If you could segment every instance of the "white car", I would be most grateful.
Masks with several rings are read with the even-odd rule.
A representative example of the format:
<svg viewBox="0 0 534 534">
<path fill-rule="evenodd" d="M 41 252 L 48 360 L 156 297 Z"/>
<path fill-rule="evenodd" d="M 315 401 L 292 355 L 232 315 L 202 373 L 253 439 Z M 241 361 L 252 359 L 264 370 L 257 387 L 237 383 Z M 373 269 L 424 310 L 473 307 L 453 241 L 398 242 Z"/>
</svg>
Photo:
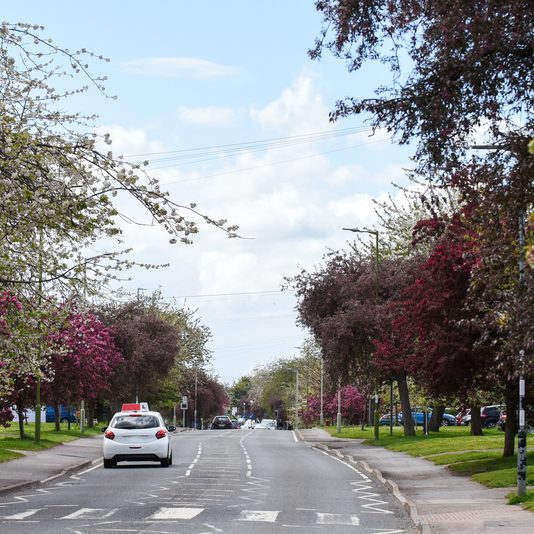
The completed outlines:
<svg viewBox="0 0 534 534">
<path fill-rule="evenodd" d="M 277 424 L 276 420 L 270 419 L 263 419 L 261 422 L 256 424 L 255 427 L 257 429 L 261 429 L 276 430 L 277 426 Z"/>
<path fill-rule="evenodd" d="M 104 468 L 111 468 L 121 461 L 159 461 L 162 467 L 169 467 L 172 463 L 172 452 L 170 432 L 176 431 L 176 427 L 172 425 L 166 426 L 160 412 L 144 410 L 124 410 L 114 415 L 108 427 L 101 429 L 104 433 L 103 448 L 103 462 Z"/>
</svg>

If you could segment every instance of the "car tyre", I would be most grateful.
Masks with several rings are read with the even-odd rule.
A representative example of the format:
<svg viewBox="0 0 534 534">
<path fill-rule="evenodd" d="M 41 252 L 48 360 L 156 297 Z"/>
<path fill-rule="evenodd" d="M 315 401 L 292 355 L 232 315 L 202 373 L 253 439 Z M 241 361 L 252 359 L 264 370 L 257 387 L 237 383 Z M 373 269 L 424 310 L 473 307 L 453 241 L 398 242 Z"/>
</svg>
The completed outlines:
<svg viewBox="0 0 534 534">
<path fill-rule="evenodd" d="M 160 461 L 161 467 L 163 467 L 168 468 L 172 463 L 172 452 L 170 457 L 168 456 Z"/>
<path fill-rule="evenodd" d="M 441 424 L 441 426 L 449 426 L 450 424 L 450 422 L 446 419 L 442 419 Z"/>
<path fill-rule="evenodd" d="M 104 457 L 103 462 L 103 467 L 107 469 L 111 468 L 114 466 L 114 462 L 110 459 L 105 459 Z"/>
<path fill-rule="evenodd" d="M 497 424 L 497 421 L 495 420 L 490 420 L 486 422 L 485 428 L 495 428 Z"/>
</svg>

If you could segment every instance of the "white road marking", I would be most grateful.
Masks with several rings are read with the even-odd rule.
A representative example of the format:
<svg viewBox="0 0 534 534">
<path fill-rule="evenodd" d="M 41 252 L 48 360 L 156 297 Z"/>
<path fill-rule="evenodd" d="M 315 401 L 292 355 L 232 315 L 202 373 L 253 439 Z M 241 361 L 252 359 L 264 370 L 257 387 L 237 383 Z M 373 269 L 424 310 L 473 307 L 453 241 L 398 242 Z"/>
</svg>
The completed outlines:
<svg viewBox="0 0 534 534">
<path fill-rule="evenodd" d="M 269 522 L 273 523 L 276 521 L 279 511 L 261 511 L 243 510 L 240 514 L 239 521 L 252 521 Z"/>
<path fill-rule="evenodd" d="M 41 510 L 41 508 L 37 509 L 31 509 L 15 514 L 9 516 L 5 516 L 4 519 L 15 520 L 20 520 L 24 519 L 33 515 Z"/>
<path fill-rule="evenodd" d="M 250 457 L 246 448 L 242 442 L 254 432 L 250 430 L 250 432 L 240 439 L 240 445 L 242 449 L 245 456 L 247 467 L 246 477 L 251 477 L 252 473 L 252 465 Z"/>
<path fill-rule="evenodd" d="M 102 513 L 105 509 L 82 508 L 74 512 L 60 518 L 61 520 L 70 519 L 74 519 L 94 517 L 98 518 L 103 517 Z"/>
<path fill-rule="evenodd" d="M 341 514 L 323 513 L 317 512 L 317 524 L 328 525 L 346 525 L 359 526 L 360 524 L 359 518 L 355 515 Z"/>
<path fill-rule="evenodd" d="M 195 517 L 199 514 L 204 511 L 204 508 L 170 508 L 164 507 L 159 509 L 156 513 L 151 516 L 150 519 L 191 519 Z"/>
<path fill-rule="evenodd" d="M 198 447 L 197 456 L 189 466 L 188 469 L 185 474 L 186 477 L 190 477 L 192 469 L 194 468 L 201 456 L 202 452 L 202 443 L 200 443 Z"/>
</svg>

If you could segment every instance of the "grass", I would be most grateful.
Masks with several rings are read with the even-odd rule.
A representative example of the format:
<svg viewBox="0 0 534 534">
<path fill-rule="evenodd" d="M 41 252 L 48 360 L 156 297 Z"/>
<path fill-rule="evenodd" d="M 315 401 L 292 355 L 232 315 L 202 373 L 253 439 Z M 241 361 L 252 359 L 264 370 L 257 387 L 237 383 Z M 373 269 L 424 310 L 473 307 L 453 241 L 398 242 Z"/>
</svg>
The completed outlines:
<svg viewBox="0 0 534 534">
<path fill-rule="evenodd" d="M 82 437 L 88 437 L 100 434 L 100 427 L 90 428 L 81 433 L 78 425 L 72 425 L 69 431 L 66 424 L 62 424 L 60 431 L 56 431 L 53 423 L 41 423 L 41 439 L 39 444 L 35 444 L 35 426 L 32 422 L 25 425 L 26 438 L 20 438 L 18 423 L 12 423 L 10 427 L 6 428 L 0 427 L 0 463 L 22 457 L 23 453 L 17 451 L 37 451 L 50 448 L 63 443 Z"/>
<path fill-rule="evenodd" d="M 496 429 L 485 430 L 483 436 L 471 436 L 469 427 L 442 427 L 439 432 L 425 436 L 419 427 L 415 436 L 404 437 L 402 427 L 394 427 L 391 437 L 389 427 L 380 427 L 379 440 L 374 441 L 374 428 L 346 427 L 338 434 L 335 427 L 324 428 L 335 437 L 362 439 L 368 445 L 382 446 L 391 450 L 403 452 L 415 457 L 421 457 L 436 464 L 445 466 L 455 474 L 466 476 L 490 488 L 498 488 L 515 487 L 517 479 L 517 456 L 503 458 L 504 434 Z M 515 504 L 520 502 L 525 509 L 534 511 L 534 492 L 530 491 L 518 501 L 515 493 L 509 494 L 509 504 Z M 527 485 L 534 486 L 534 471 L 527 469 Z M 527 457 L 527 465 L 534 466 L 534 452 L 528 452 Z"/>
</svg>

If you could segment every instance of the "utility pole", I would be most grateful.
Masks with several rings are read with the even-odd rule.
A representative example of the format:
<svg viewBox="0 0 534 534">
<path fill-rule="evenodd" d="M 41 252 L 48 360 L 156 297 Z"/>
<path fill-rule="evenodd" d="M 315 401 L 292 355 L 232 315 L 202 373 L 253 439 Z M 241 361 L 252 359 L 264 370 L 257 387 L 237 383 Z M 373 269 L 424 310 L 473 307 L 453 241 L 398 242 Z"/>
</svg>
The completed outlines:
<svg viewBox="0 0 534 534">
<path fill-rule="evenodd" d="M 337 434 L 341 433 L 341 380 L 342 379 L 338 378 L 338 400 L 337 404 L 338 409 L 337 414 Z"/>
<path fill-rule="evenodd" d="M 38 318 L 38 333 L 37 356 L 36 383 L 35 427 L 35 444 L 41 444 L 41 369 L 40 369 L 43 347 L 42 336 L 43 338 L 42 320 L 42 316 Z M 43 272 L 44 233 L 42 225 L 39 230 L 39 245 L 38 268 L 38 314 L 42 313 Z"/>
<path fill-rule="evenodd" d="M 526 445 L 525 412 L 525 394 L 524 365 L 525 355 L 524 350 L 520 350 L 519 357 L 519 420 L 518 443 L 517 466 L 517 496 L 524 496 L 526 493 L 527 462 Z M 519 291 L 521 296 L 524 284 L 525 274 L 525 259 L 524 255 L 525 243 L 525 226 L 523 212 L 519 218 Z"/>
<path fill-rule="evenodd" d="M 323 397 L 323 393 L 324 371 L 324 363 L 323 358 L 321 355 L 320 377 L 320 425 L 324 427 L 324 412 L 323 408 L 324 406 Z"/>
<path fill-rule="evenodd" d="M 525 423 L 525 386 L 524 373 L 525 353 L 522 348 L 519 352 L 519 411 L 518 449 L 517 460 L 517 496 L 524 496 L 526 493 L 527 463 L 527 443 Z M 519 275 L 519 296 L 523 294 L 523 288 L 525 280 L 525 230 L 524 209 L 519 216 L 519 255 L 518 259 Z M 485 145 L 476 145 L 471 147 L 472 149 L 485 150 L 502 150 L 509 151 L 509 146 L 505 144 L 487 144 Z"/>
</svg>

